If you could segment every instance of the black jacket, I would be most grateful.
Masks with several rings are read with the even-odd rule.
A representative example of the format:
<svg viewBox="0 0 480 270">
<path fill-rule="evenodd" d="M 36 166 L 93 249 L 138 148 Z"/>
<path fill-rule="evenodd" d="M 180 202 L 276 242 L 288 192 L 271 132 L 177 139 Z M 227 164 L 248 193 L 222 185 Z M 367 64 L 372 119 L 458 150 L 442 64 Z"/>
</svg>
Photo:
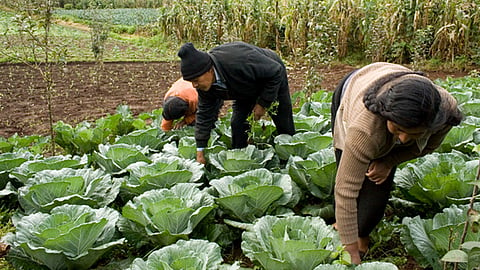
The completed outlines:
<svg viewBox="0 0 480 270">
<path fill-rule="evenodd" d="M 207 91 L 198 91 L 199 102 L 196 117 L 195 135 L 197 147 L 206 147 L 209 139 L 211 130 L 213 129 L 221 106 L 224 100 L 252 100 L 266 108 L 268 108 L 277 98 L 280 87 L 287 78 L 285 66 L 278 55 L 271 50 L 262 48 L 242 42 L 232 42 L 214 48 L 208 53 L 213 61 L 215 68 L 219 75 L 220 79 L 227 88 L 224 88 L 214 85 Z"/>
</svg>

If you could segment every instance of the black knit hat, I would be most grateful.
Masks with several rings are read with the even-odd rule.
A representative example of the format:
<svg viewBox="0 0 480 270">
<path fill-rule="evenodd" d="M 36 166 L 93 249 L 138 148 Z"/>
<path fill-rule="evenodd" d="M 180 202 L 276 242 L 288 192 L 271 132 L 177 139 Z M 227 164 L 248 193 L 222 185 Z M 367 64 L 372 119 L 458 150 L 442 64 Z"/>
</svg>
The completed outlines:
<svg viewBox="0 0 480 270">
<path fill-rule="evenodd" d="M 212 65 L 212 61 L 208 53 L 201 51 L 197 50 L 192 43 L 186 43 L 179 49 L 178 55 L 181 59 L 181 72 L 184 80 L 188 81 L 198 77 L 202 75 L 210 69 Z"/>
<path fill-rule="evenodd" d="M 188 103 L 184 100 L 181 98 L 174 96 L 169 96 L 165 101 L 163 107 L 162 117 L 166 120 L 174 120 L 183 117 L 188 109 Z"/>
</svg>

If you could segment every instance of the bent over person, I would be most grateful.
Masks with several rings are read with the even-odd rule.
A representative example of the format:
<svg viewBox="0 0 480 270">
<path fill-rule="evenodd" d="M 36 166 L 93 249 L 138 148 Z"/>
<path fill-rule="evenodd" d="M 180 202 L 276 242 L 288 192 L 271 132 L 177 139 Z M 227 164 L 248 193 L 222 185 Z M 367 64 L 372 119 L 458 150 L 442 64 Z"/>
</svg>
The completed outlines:
<svg viewBox="0 0 480 270">
<path fill-rule="evenodd" d="M 175 82 L 167 92 L 164 97 L 161 128 L 164 131 L 168 131 L 181 128 L 187 125 L 193 125 L 195 122 L 195 115 L 197 110 L 198 100 L 198 95 L 191 83 L 180 78 Z M 175 120 L 178 120 L 174 125 Z"/>
<path fill-rule="evenodd" d="M 253 110 L 254 120 L 260 119 L 273 102 L 278 102 L 277 110 L 271 117 L 276 127 L 278 134 L 287 134 L 294 135 L 295 129 L 293 121 L 292 107 L 286 69 L 281 59 L 275 52 L 242 42 L 233 42 L 218 46 L 207 52 L 197 50 L 192 43 L 186 43 L 180 48 L 178 55 L 181 59 L 181 72 L 184 80 L 190 81 L 197 90 L 199 99 L 195 128 L 195 136 L 197 147 L 197 161 L 204 164 L 206 163 L 203 151 L 207 144 L 224 100 L 234 100 L 232 107 L 233 111 L 231 120 L 232 148 L 243 148 L 247 146 L 249 125 L 247 119 Z"/>
<path fill-rule="evenodd" d="M 379 62 L 368 65 L 349 74 L 338 85 L 333 96 L 332 109 L 332 118 L 334 145 L 337 162 L 337 171 L 335 189 L 335 211 L 336 225 L 342 242 L 349 253 L 354 264 L 360 264 L 362 255 L 368 250 L 369 235 L 382 218 L 388 201 L 396 167 L 403 162 L 431 153 L 440 145 L 452 126 L 459 125 L 463 117 L 457 106 L 456 100 L 445 90 L 421 74 L 400 65 Z"/>
</svg>

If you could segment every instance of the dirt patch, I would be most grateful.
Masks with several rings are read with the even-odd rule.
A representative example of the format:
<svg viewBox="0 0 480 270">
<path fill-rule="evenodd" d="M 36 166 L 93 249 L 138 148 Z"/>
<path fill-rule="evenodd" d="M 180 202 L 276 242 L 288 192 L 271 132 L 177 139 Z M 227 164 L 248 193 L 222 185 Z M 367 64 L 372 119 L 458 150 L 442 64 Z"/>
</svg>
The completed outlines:
<svg viewBox="0 0 480 270">
<path fill-rule="evenodd" d="M 162 106 L 162 97 L 174 81 L 180 77 L 178 62 L 150 62 L 146 63 L 130 62 L 123 62 L 105 63 L 103 69 L 99 70 L 94 63 L 70 63 L 64 67 L 54 69 L 54 81 L 55 85 L 52 100 L 53 121 L 62 121 L 74 125 L 82 121 L 93 121 L 108 114 L 114 114 L 116 107 L 120 104 L 125 104 L 129 106 L 134 114 L 149 112 Z M 0 120 L 0 136 L 9 137 L 16 133 L 21 136 L 36 134 L 44 135 L 48 134 L 48 114 L 44 81 L 38 71 L 22 64 L 0 64 Z M 355 67 L 345 65 L 335 65 L 330 67 L 319 67 L 318 72 L 323 79 L 322 89 L 333 90 L 340 79 Z M 291 92 L 302 90 L 305 83 L 306 68 L 297 67 L 288 69 Z M 427 74 L 433 79 L 440 78 L 465 76 L 468 72 L 445 72 L 438 71 Z"/>
</svg>

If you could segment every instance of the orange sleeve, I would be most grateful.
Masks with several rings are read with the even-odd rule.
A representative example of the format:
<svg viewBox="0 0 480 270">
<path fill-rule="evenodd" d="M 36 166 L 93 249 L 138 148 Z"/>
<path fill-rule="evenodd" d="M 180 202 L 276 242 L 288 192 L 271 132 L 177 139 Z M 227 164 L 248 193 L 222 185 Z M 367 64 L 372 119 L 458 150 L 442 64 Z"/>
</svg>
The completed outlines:
<svg viewBox="0 0 480 270">
<path fill-rule="evenodd" d="M 168 120 L 162 119 L 161 125 L 161 129 L 164 131 L 168 131 L 172 130 L 173 126 L 173 122 L 172 120 Z"/>
</svg>

